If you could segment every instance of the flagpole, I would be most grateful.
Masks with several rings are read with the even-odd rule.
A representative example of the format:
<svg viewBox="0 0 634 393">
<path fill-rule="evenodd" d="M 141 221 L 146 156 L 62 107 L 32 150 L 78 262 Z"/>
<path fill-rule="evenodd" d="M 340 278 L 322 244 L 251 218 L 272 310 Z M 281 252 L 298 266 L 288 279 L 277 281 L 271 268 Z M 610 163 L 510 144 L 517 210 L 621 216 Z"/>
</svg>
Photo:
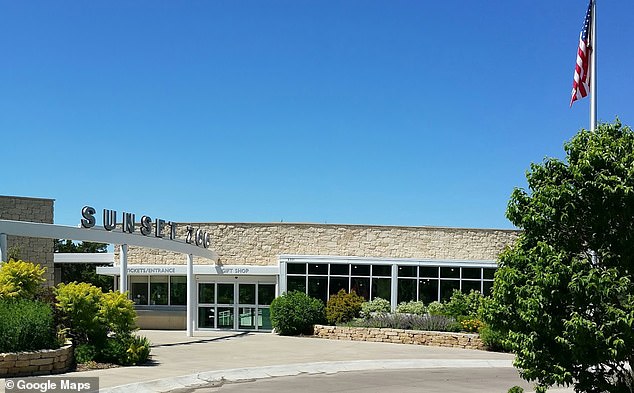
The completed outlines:
<svg viewBox="0 0 634 393">
<path fill-rule="evenodd" d="M 590 75 L 590 84 L 591 82 L 590 91 L 590 130 L 594 132 L 597 122 L 596 118 L 597 112 L 597 73 L 596 58 L 597 48 L 596 44 L 597 42 L 596 21 L 597 17 L 596 8 L 596 0 L 594 0 L 592 7 L 591 42 Z"/>
</svg>

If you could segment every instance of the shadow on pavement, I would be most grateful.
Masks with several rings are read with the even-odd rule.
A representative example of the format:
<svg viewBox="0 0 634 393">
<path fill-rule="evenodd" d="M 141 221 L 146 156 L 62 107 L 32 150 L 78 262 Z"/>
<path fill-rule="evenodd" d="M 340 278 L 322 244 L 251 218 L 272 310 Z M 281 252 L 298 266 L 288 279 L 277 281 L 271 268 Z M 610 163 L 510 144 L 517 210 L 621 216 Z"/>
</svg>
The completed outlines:
<svg viewBox="0 0 634 393">
<path fill-rule="evenodd" d="M 194 344 L 205 343 L 220 341 L 228 340 L 249 335 L 248 331 L 226 336 L 195 340 L 171 343 L 164 343 L 155 345 L 151 345 L 151 348 L 172 347 L 177 346 L 181 346 Z"/>
</svg>

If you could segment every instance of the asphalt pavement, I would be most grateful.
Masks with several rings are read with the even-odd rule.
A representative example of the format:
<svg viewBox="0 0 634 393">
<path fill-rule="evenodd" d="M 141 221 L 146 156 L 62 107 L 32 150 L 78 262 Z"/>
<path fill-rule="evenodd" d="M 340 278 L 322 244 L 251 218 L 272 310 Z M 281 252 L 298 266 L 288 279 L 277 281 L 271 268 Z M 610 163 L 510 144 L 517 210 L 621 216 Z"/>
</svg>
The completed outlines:
<svg viewBox="0 0 634 393">
<path fill-rule="evenodd" d="M 357 391 L 380 392 L 398 391 L 439 392 L 479 393 L 504 392 L 514 385 L 522 386 L 527 392 L 532 390 L 532 386 L 519 378 L 516 370 L 512 366 L 513 355 L 509 354 L 474 350 L 401 344 L 332 340 L 309 337 L 285 337 L 270 333 L 247 333 L 220 331 L 195 333 L 195 337 L 187 337 L 184 331 L 167 331 L 145 330 L 138 333 L 147 337 L 153 342 L 151 360 L 146 365 L 67 373 L 64 377 L 99 377 L 100 392 L 110 393 L 127 392 L 232 392 L 247 388 L 251 391 L 296 391 L 302 385 L 305 392 L 354 391 L 353 387 L 367 387 Z M 573 389 L 555 389 L 550 392 L 571 393 Z M 316 390 L 309 390 L 307 386 L 314 386 Z M 5 390 L 2 382 L 0 389 Z"/>
</svg>

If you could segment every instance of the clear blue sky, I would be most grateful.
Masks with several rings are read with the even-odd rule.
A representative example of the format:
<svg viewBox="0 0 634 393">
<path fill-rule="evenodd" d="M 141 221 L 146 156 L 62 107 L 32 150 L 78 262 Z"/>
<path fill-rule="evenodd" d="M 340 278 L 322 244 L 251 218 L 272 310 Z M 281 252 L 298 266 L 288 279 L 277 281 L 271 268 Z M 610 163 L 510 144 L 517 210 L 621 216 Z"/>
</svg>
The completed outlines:
<svg viewBox="0 0 634 393">
<path fill-rule="evenodd" d="M 3 169 L 0 179 L 0 194 L 55 198 L 55 223 L 78 225 L 82 205 L 128 211 L 176 221 L 305 222 L 512 228 L 503 214 L 513 187 L 525 187 L 525 170 L 547 156 L 563 157 L 563 143 L 588 124 L 588 98 L 568 107 L 578 38 L 587 4 L 586 0 L 530 1 L 152 1 L 0 1 L 0 122 Z M 634 1 L 598 1 L 599 120 L 612 121 L 618 115 L 625 124 L 633 125 Z"/>
</svg>

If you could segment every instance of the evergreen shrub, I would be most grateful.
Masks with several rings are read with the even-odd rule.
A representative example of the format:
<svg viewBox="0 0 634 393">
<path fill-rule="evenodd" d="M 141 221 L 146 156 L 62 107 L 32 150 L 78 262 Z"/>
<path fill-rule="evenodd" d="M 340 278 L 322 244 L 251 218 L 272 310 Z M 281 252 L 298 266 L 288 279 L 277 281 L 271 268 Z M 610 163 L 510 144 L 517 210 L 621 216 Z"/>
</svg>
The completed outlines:
<svg viewBox="0 0 634 393">
<path fill-rule="evenodd" d="M 331 296 L 326 305 L 326 318 L 329 324 L 339 324 L 347 322 L 359 316 L 361 311 L 362 305 L 364 301 L 363 297 L 357 295 L 355 291 L 348 293 L 342 289 L 335 295 Z"/>
</svg>

